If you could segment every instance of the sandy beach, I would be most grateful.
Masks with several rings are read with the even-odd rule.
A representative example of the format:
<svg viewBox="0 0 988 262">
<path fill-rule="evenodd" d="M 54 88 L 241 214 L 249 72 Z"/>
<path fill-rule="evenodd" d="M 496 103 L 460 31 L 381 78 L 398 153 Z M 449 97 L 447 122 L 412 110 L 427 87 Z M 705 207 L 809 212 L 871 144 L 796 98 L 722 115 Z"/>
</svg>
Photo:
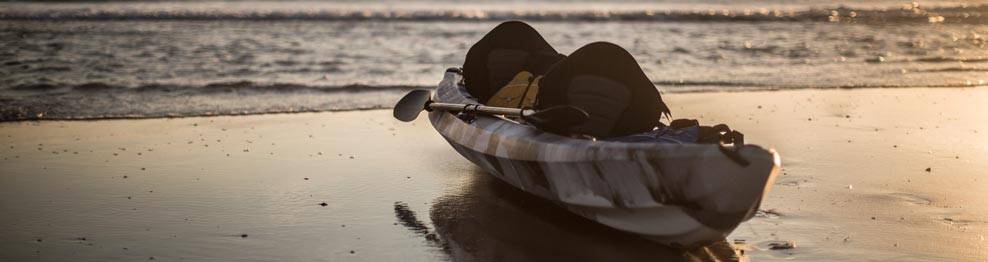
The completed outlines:
<svg viewBox="0 0 988 262">
<path fill-rule="evenodd" d="M 390 110 L 133 120 L 8 122 L 0 126 L 0 261 L 214 260 L 259 261 L 410 261 L 465 260 L 534 261 L 550 259 L 578 260 L 626 260 L 728 259 L 737 252 L 742 260 L 861 261 L 979 261 L 988 256 L 988 177 L 988 116 L 985 112 L 988 90 L 981 88 L 913 88 L 895 89 L 814 90 L 664 94 L 675 118 L 697 118 L 703 124 L 726 123 L 746 134 L 746 142 L 774 148 L 782 155 L 783 170 L 756 217 L 740 226 L 723 242 L 687 252 L 666 248 L 589 222 L 499 182 L 455 153 L 423 117 L 411 124 L 392 119 Z M 771 250 L 770 242 L 793 241 L 794 249 Z"/>
</svg>

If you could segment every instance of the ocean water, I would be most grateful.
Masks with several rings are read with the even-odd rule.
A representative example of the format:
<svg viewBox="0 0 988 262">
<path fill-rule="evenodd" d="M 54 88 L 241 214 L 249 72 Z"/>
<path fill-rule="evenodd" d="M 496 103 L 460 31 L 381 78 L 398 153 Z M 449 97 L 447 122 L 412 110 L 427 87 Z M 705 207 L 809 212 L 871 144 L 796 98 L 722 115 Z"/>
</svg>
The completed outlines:
<svg viewBox="0 0 988 262">
<path fill-rule="evenodd" d="M 447 67 L 460 67 L 468 48 L 499 22 L 516 19 L 530 22 L 557 50 L 565 54 L 593 41 L 609 41 L 628 48 L 661 92 L 710 92 L 815 88 L 978 87 L 988 85 L 988 39 L 988 1 L 750 1 L 697 3 L 690 1 L 478 1 L 347 1 L 230 1 L 196 2 L 174 1 L 70 3 L 0 3 L 0 120 L 136 118 L 354 110 L 388 108 L 409 89 L 434 87 Z"/>
</svg>

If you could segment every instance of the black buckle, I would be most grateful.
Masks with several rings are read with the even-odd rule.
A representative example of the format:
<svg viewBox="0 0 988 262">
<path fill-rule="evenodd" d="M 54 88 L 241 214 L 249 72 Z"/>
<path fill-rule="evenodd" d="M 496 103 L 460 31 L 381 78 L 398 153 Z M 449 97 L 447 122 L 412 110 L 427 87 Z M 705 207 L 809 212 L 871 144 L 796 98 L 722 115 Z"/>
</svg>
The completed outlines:
<svg viewBox="0 0 988 262">
<path fill-rule="evenodd" d="M 732 145 L 733 149 L 728 149 L 724 143 L 718 143 L 718 148 L 723 154 L 736 163 L 743 167 L 746 167 L 750 165 L 750 161 L 741 156 L 739 152 L 741 148 L 741 144 L 736 144 Z"/>
</svg>

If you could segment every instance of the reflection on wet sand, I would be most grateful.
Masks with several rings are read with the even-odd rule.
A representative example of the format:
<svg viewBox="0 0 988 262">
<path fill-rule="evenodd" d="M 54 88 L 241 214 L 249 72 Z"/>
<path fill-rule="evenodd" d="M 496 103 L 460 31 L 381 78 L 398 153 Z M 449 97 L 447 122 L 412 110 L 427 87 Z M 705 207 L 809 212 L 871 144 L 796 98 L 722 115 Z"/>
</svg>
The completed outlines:
<svg viewBox="0 0 988 262">
<path fill-rule="evenodd" d="M 413 217 L 409 218 L 410 211 L 400 208 L 401 204 L 396 204 L 396 213 L 400 222 L 438 246 L 456 261 L 644 261 L 677 261 L 681 260 L 726 261 L 746 260 L 744 256 L 739 256 L 733 247 L 724 240 L 692 250 L 680 250 L 667 247 L 600 225 L 571 213 L 552 203 L 527 194 L 476 169 L 472 174 L 462 174 L 471 176 L 461 189 L 439 198 L 432 206 L 430 213 L 436 236 L 415 226 L 421 224 Z"/>
</svg>

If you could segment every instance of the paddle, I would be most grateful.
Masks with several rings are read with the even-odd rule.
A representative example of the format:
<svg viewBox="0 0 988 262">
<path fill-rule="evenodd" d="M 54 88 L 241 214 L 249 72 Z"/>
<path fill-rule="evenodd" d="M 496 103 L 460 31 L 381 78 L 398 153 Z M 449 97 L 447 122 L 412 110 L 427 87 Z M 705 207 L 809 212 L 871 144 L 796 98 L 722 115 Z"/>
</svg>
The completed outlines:
<svg viewBox="0 0 988 262">
<path fill-rule="evenodd" d="M 419 89 L 410 92 L 405 96 L 395 105 L 394 112 L 394 117 L 402 121 L 407 122 L 414 120 L 422 110 L 430 111 L 437 110 L 455 112 L 465 112 L 478 113 L 492 115 L 503 115 L 520 117 L 527 122 L 539 127 L 551 127 L 556 128 L 574 126 L 582 123 L 589 119 L 588 112 L 573 106 L 563 105 L 537 111 L 532 109 L 525 109 L 498 107 L 493 107 L 476 104 L 460 104 L 435 102 L 431 100 L 432 95 L 431 91 Z"/>
</svg>

